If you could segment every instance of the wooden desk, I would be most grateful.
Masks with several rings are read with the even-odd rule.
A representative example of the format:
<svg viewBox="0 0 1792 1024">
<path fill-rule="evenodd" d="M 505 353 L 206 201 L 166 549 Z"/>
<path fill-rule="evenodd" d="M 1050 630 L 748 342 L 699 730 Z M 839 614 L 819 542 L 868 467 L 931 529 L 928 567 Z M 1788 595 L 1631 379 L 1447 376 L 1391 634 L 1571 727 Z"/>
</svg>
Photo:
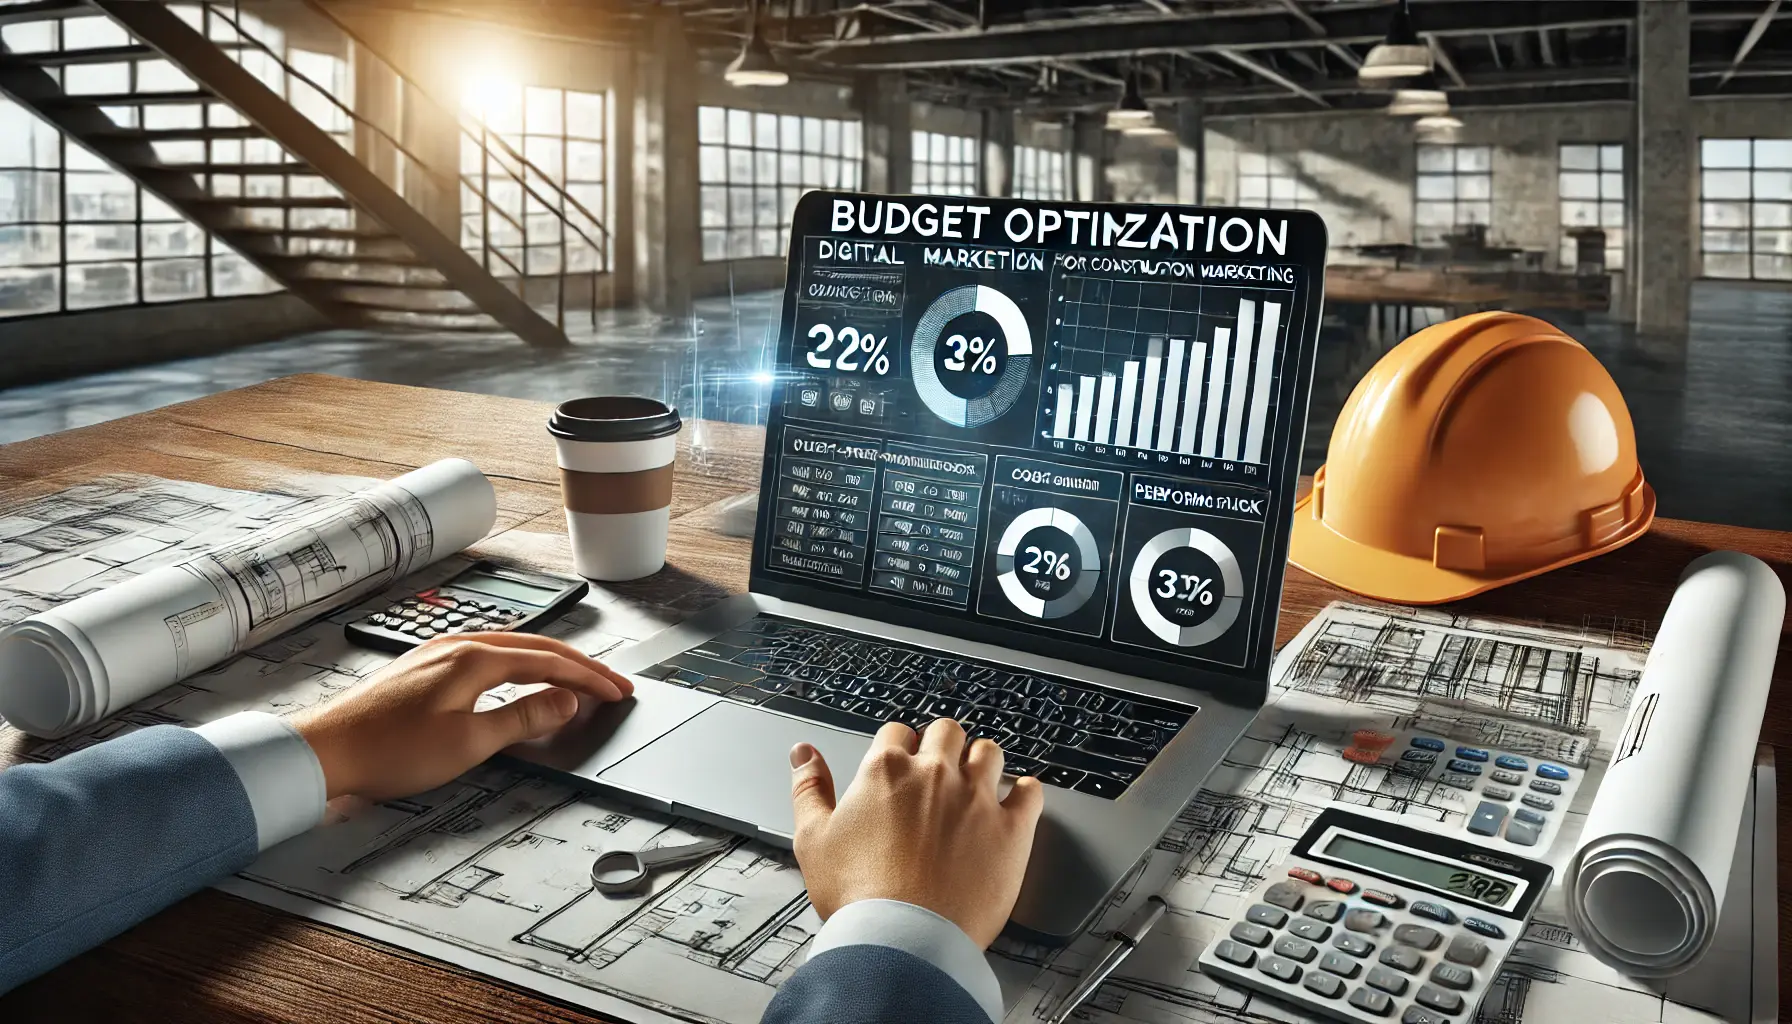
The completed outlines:
<svg viewBox="0 0 1792 1024">
<path fill-rule="evenodd" d="M 1570 273 L 1554 273 L 1520 268 L 1500 269 L 1441 266 L 1393 267 L 1337 264 L 1326 267 L 1326 301 L 1399 306 L 1444 307 L 1456 315 L 1475 310 L 1498 308 L 1513 309 L 1537 308 L 1604 311 L 1609 305 L 1610 277 L 1583 277 Z"/>
<path fill-rule="evenodd" d="M 9 495 L 59 488 L 102 473 L 135 472 L 238 488 L 267 488 L 300 474 L 324 473 L 388 478 L 445 456 L 468 456 L 492 478 L 498 493 L 499 532 L 479 549 L 562 572 L 569 566 L 552 447 L 543 428 L 549 407 L 531 402 L 309 375 L 287 378 L 0 449 L 0 492 Z M 595 1020 L 590 1015 L 393 948 L 209 890 L 0 999 L 0 1021 L 175 1020 L 297 1022 L 414 1021 L 426 1024 Z M 1792 579 L 1792 534 L 1660 519 L 1650 534 L 1618 552 L 1461 603 L 1463 611 L 1580 623 L 1587 616 L 1659 620 L 1682 566 L 1704 551 L 1727 547 L 1759 555 Z M 763 432 L 757 428 L 705 422 L 682 436 L 667 571 L 622 589 L 636 596 L 688 611 L 746 586 L 749 543 L 710 531 L 715 502 L 756 488 Z M 1289 571 L 1277 641 L 1284 644 L 1323 605 L 1347 595 L 1296 570 Z M 1792 737 L 1792 644 L 1783 639 L 1763 738 L 1784 754 Z M 1780 876 L 1792 862 L 1792 820 L 1783 797 L 1779 811 Z M 16 757 L 20 736 L 0 733 L 0 764 Z M 1792 958 L 1782 958 L 1781 991 L 1792 991 Z M 1792 921 L 1792 902 L 1782 881 L 1779 919 Z M 704 456 L 693 457 L 692 431 L 702 430 Z M 520 527 L 551 542 L 523 544 Z"/>
</svg>

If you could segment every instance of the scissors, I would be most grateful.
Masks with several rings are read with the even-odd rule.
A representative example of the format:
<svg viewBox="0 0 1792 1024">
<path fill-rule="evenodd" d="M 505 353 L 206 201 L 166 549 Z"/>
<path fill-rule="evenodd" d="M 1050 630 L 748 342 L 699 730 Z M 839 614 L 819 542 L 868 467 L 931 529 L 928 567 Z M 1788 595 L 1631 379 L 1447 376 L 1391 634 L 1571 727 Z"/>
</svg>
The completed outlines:
<svg viewBox="0 0 1792 1024">
<path fill-rule="evenodd" d="M 659 847 L 638 851 L 618 849 L 601 852 L 591 867 L 591 879 L 597 891 L 607 893 L 646 892 L 649 873 L 654 869 L 691 863 L 731 846 L 733 838 L 723 838 L 667 847 Z"/>
</svg>

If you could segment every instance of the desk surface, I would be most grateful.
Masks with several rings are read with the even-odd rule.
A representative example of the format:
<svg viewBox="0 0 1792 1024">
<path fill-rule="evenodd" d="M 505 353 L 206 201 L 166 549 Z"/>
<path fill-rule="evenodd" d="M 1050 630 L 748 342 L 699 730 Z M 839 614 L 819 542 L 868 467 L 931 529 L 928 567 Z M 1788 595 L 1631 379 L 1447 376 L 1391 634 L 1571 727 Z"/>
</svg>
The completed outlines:
<svg viewBox="0 0 1792 1024">
<path fill-rule="evenodd" d="M 478 549 L 564 573 L 569 565 L 546 404 L 313 375 L 285 378 L 81 429 L 0 447 L 0 492 L 8 496 L 58 488 L 104 473 L 135 472 L 237 488 L 267 488 L 298 475 L 323 473 L 388 478 L 446 456 L 470 457 L 491 477 L 498 494 L 499 531 Z M 103 946 L 0 999 L 0 1020 L 25 1021 L 190 1019 L 283 1022 L 372 1020 L 429 1022 L 592 1021 L 593 1016 L 409 953 L 213 891 L 206 890 Z M 1705 551 L 1729 547 L 1767 559 L 1792 586 L 1792 534 L 1662 519 L 1648 535 L 1618 552 L 1461 602 L 1459 611 L 1579 624 L 1585 617 L 1622 617 L 1658 623 L 1683 565 Z M 653 578 L 617 588 L 639 598 L 687 611 L 746 587 L 749 543 L 710 530 L 715 503 L 757 487 L 763 432 L 758 428 L 705 422 L 688 426 L 680 440 L 668 568 Z M 1347 594 L 1291 567 L 1285 587 L 1277 643 L 1285 643 L 1323 606 Z M 1762 739 L 1777 748 L 1781 765 L 1792 742 L 1792 638 L 1783 637 Z M 1792 816 L 1782 794 L 1779 818 L 1781 946 L 1792 910 L 1786 870 L 1792 863 Z M 16 758 L 21 736 L 0 731 L 0 765 Z M 511 544 L 509 532 L 552 535 L 553 546 Z M 1792 992 L 1792 958 L 1782 958 L 1780 989 Z"/>
</svg>

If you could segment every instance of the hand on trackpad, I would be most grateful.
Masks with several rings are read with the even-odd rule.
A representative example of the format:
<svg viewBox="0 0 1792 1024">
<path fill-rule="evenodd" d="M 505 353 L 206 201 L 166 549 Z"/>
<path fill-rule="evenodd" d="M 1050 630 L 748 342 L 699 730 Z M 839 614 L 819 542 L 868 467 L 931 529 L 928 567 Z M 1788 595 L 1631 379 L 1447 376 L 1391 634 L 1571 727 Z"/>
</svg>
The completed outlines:
<svg viewBox="0 0 1792 1024">
<path fill-rule="evenodd" d="M 967 749 L 963 728 L 949 719 L 930 724 L 923 739 L 903 724 L 888 724 L 873 738 L 725 702 L 715 705 L 601 774 L 598 778 L 754 830 L 792 839 L 813 903 L 824 919 L 845 904 L 866 898 L 890 898 L 919 905 L 957 923 L 980 947 L 987 947 L 1006 922 L 1018 896 L 1044 795 L 1037 779 L 1012 780 L 1001 775 L 1001 754 L 994 744 L 982 740 Z"/>
</svg>

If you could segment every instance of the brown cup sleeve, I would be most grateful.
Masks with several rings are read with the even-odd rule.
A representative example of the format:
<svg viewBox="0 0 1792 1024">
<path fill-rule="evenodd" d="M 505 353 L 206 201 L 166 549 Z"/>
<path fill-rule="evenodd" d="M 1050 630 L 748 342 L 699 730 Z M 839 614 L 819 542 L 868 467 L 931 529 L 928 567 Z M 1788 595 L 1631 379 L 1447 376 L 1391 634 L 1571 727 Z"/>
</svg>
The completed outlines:
<svg viewBox="0 0 1792 1024">
<path fill-rule="evenodd" d="M 566 508 L 574 512 L 598 514 L 619 514 L 644 512 L 668 507 L 671 503 L 673 482 L 673 466 L 669 464 L 658 468 L 633 472 L 611 473 L 581 472 L 561 468 L 562 492 Z"/>
</svg>

